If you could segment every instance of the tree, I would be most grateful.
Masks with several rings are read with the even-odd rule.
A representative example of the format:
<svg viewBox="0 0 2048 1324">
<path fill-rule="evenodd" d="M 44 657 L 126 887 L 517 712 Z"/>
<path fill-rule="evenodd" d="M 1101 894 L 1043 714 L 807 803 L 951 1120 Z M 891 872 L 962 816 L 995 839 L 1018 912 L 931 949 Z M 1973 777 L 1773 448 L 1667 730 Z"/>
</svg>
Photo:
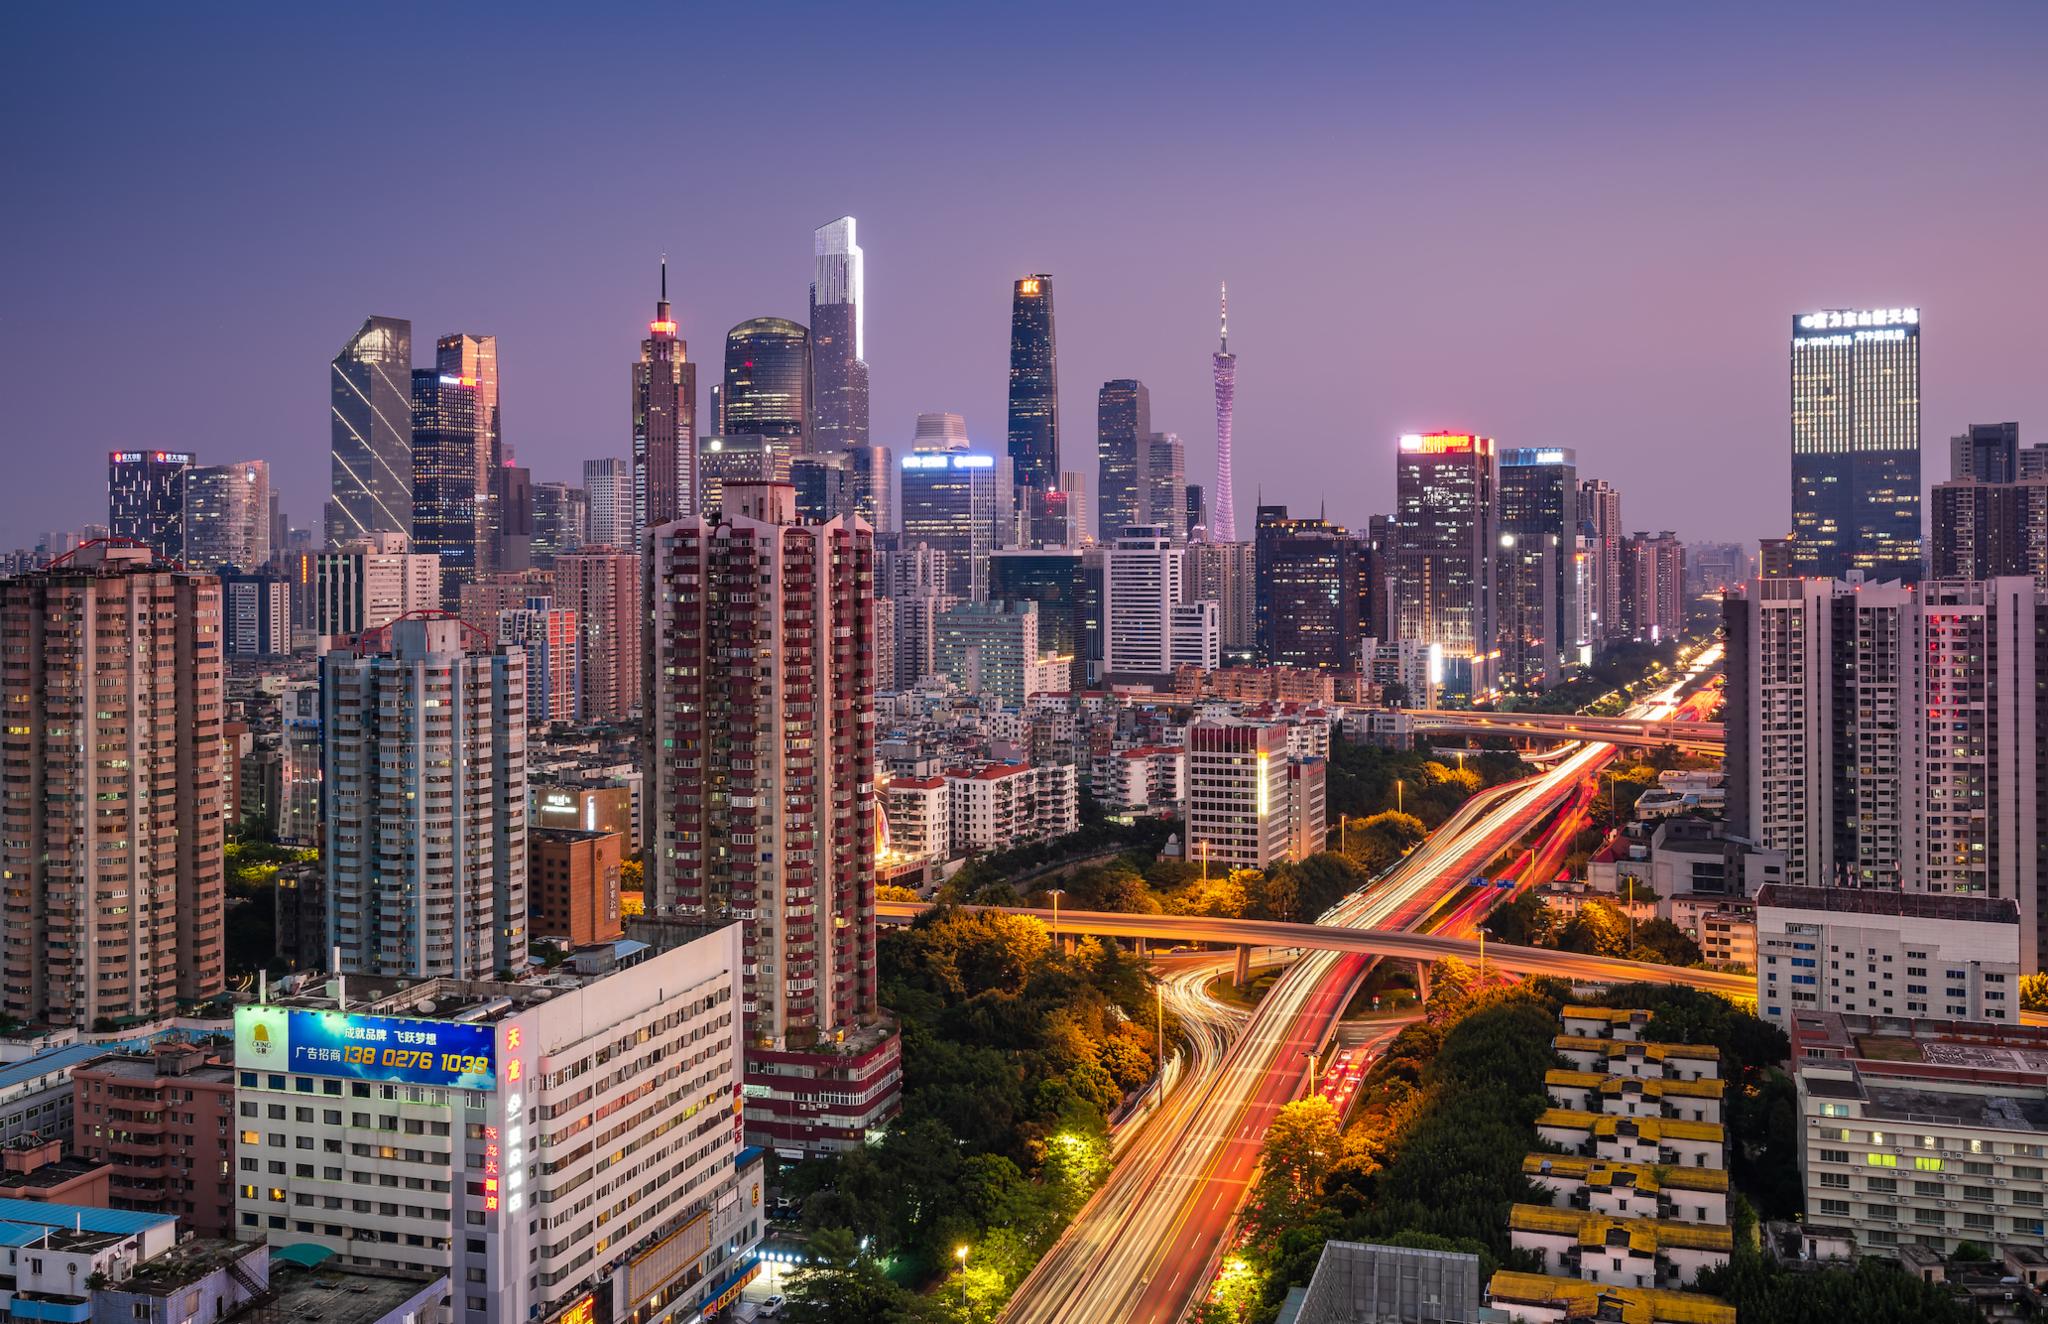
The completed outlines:
<svg viewBox="0 0 2048 1324">
<path fill-rule="evenodd" d="M 2019 985 L 2019 995 L 2023 1009 L 2034 1011 L 2048 1010 L 2048 973 L 2037 972 L 2022 976 Z"/>
<path fill-rule="evenodd" d="M 1321 1199 L 1323 1182 L 1342 1154 L 1343 1140 L 1340 1119 L 1333 1104 L 1320 1093 L 1283 1105 L 1270 1124 L 1261 1149 L 1260 1174 L 1252 1195 L 1252 1210 L 1249 1216 L 1257 1235 L 1271 1237 Z"/>
<path fill-rule="evenodd" d="M 795 1269 L 790 1276 L 784 1318 L 795 1324 L 895 1324 L 911 1304 L 910 1294 L 890 1280 L 875 1260 L 860 1251 L 852 1230 L 831 1226 L 816 1233 L 811 1240 L 808 1261 Z"/>
<path fill-rule="evenodd" d="M 620 887 L 623 892 L 643 892 L 645 885 L 643 860 L 639 856 L 622 860 L 620 867 Z"/>
<path fill-rule="evenodd" d="M 1554 916 L 1535 893 L 1523 893 L 1504 905 L 1495 908 L 1481 926 L 1497 941 L 1518 946 L 1547 946 L 1554 940 Z"/>
<path fill-rule="evenodd" d="M 1427 830 L 1422 820 L 1413 814 L 1389 810 L 1351 823 L 1342 835 L 1345 852 L 1356 867 L 1367 875 L 1377 874 L 1390 866 L 1408 850 L 1425 839 Z"/>
<path fill-rule="evenodd" d="M 1589 898 L 1583 901 L 1577 910 L 1557 931 L 1557 945 L 1561 950 L 1599 956 L 1623 956 L 1629 949 L 1629 920 L 1616 906 L 1603 900 Z"/>
<path fill-rule="evenodd" d="M 1655 918 L 1638 925 L 1635 934 L 1635 945 L 1630 954 L 1631 958 L 1676 966 L 1698 966 L 1703 964 L 1703 955 L 1697 943 L 1668 919 Z"/>
<path fill-rule="evenodd" d="M 1297 915 L 1304 920 L 1314 920 L 1340 901 L 1366 887 L 1369 880 L 1348 858 L 1336 852 L 1323 851 L 1310 856 L 1293 866 L 1297 881 Z"/>
</svg>

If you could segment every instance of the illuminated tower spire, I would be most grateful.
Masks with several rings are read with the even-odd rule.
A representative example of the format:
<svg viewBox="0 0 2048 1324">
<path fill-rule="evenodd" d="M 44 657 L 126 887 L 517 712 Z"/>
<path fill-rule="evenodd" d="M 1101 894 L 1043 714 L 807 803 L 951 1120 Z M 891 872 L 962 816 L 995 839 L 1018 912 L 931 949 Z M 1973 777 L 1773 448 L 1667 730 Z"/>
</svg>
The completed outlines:
<svg viewBox="0 0 2048 1324">
<path fill-rule="evenodd" d="M 1220 348 L 1211 358 L 1215 394 L 1217 478 L 1211 509 L 1214 541 L 1234 543 L 1237 539 L 1235 519 L 1232 459 L 1232 427 L 1236 360 L 1228 347 L 1227 308 L 1227 282 L 1221 287 L 1220 332 Z"/>
</svg>

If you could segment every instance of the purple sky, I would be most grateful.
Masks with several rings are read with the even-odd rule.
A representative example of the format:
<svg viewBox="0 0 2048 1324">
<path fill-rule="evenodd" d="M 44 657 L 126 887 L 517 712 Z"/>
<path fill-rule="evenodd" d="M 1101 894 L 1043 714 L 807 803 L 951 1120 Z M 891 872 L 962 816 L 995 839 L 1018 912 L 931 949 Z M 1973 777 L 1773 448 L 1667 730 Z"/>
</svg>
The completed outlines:
<svg viewBox="0 0 2048 1324">
<path fill-rule="evenodd" d="M 1355 524 L 1390 506 L 1395 435 L 1436 426 L 1485 431 L 1507 445 L 1575 445 L 1583 472 L 1621 485 L 1626 523 L 1703 539 L 1779 533 L 1788 524 L 1786 345 L 1791 314 L 1809 306 L 1920 305 L 1928 478 L 1945 477 L 1945 436 L 1969 420 L 2021 419 L 2024 440 L 2048 440 L 2039 308 L 2048 294 L 2048 7 L 2013 5 L 1427 6 L 1428 15 L 1295 14 L 1244 2 L 1224 6 L 640 6 L 591 17 L 572 7 L 8 6 L 0 15 L 0 115 L 7 163 L 0 272 L 0 548 L 104 516 L 104 452 L 126 446 L 194 449 L 203 462 L 270 459 L 294 523 L 316 525 L 328 478 L 327 361 L 367 313 L 410 317 L 417 345 L 454 329 L 500 336 L 506 438 L 541 479 L 576 478 L 583 457 L 628 454 L 627 376 L 665 249 L 683 332 L 713 381 L 724 329 L 750 315 L 804 316 L 811 227 L 850 211 L 866 248 L 875 439 L 901 444 L 918 410 L 961 410 L 977 440 L 1002 437 L 1009 280 L 1037 270 L 1056 277 L 1066 466 L 1094 470 L 1094 391 L 1105 377 L 1137 376 L 1152 386 L 1155 425 L 1187 440 L 1191 479 L 1214 478 L 1208 371 L 1219 277 L 1232 285 L 1240 524 L 1256 492 Z"/>
</svg>

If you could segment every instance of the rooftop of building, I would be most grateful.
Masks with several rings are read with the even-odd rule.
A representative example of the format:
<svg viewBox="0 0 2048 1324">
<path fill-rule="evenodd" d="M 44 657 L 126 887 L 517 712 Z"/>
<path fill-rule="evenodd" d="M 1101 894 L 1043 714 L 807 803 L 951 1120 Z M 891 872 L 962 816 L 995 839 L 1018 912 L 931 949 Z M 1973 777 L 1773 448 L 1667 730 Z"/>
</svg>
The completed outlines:
<svg viewBox="0 0 2048 1324">
<path fill-rule="evenodd" d="M 1617 1056 L 1640 1055 L 1655 1060 L 1674 1058 L 1705 1060 L 1718 1060 L 1718 1049 L 1713 1046 L 1622 1041 L 1561 1034 L 1554 1037 L 1553 1046 L 1560 1051 L 1570 1050 L 1602 1052 L 1611 1057 Z"/>
<path fill-rule="evenodd" d="M 119 1238 L 135 1235 L 163 1225 L 174 1224 L 177 1220 L 171 1215 L 0 1197 L 0 1245 L 25 1245 L 38 1240 L 45 1234 L 92 1234 Z"/>
<path fill-rule="evenodd" d="M 2020 919 L 2017 900 L 1972 895 L 1904 893 L 1880 889 L 1816 887 L 1766 882 L 1755 894 L 1757 908 L 1802 910 L 1844 915 L 1974 922 L 2018 925 Z"/>
<path fill-rule="evenodd" d="M 992 762 L 976 768 L 960 767 L 947 769 L 946 780 L 979 780 L 984 781 L 997 780 L 1034 771 L 1034 765 L 1027 762 Z"/>
<path fill-rule="evenodd" d="M 168 1079 L 190 1082 L 232 1084 L 232 1040 L 223 1036 L 203 1043 L 195 1042 L 174 1047 L 166 1045 L 146 1053 L 123 1051 L 112 1052 L 80 1064 L 74 1072 L 125 1080 L 153 1082 Z"/>
<path fill-rule="evenodd" d="M 1633 1185 L 1641 1189 L 1654 1191 L 1662 1188 L 1726 1192 L 1729 1188 L 1729 1176 L 1725 1169 L 1696 1168 L 1673 1165 L 1625 1163 L 1573 1155 L 1532 1153 L 1523 1158 L 1523 1172 L 1531 1177 L 1546 1175 L 1583 1182 L 1595 1186 Z"/>
<path fill-rule="evenodd" d="M 1736 1308 L 1716 1298 L 1701 1294 L 1649 1289 L 1620 1288 L 1578 1279 L 1500 1270 L 1492 1278 L 1487 1289 L 1492 1300 L 1561 1307 L 1566 1319 L 1595 1319 L 1603 1302 L 1611 1302 L 1618 1307 L 1621 1324 L 1737 1324 Z"/>
<path fill-rule="evenodd" d="M 1861 1014 L 1801 1011 L 1792 1016 L 1793 1059 L 1801 1068 L 1858 1063 L 1867 1073 L 1932 1082 L 1951 1079 L 1965 1084 L 1990 1078 L 2048 1089 L 2048 1027 L 2042 1027 Z"/>
<path fill-rule="evenodd" d="M 228 1264 L 242 1260 L 259 1249 L 263 1243 L 193 1238 L 180 1243 L 167 1252 L 137 1265 L 131 1277 L 120 1284 L 120 1291 L 137 1295 L 168 1295 L 204 1278 Z"/>
<path fill-rule="evenodd" d="M 1572 1236 L 1580 1246 L 1613 1245 L 1624 1239 L 1633 1252 L 1654 1255 L 1659 1249 L 1674 1248 L 1732 1252 L 1733 1234 L 1728 1225 L 1677 1222 L 1669 1220 L 1620 1218 L 1594 1212 L 1540 1205 L 1516 1204 L 1510 1210 L 1510 1231 Z"/>
<path fill-rule="evenodd" d="M 1644 1024 L 1653 1016 L 1650 1010 L 1641 1008 L 1609 1008 L 1589 1006 L 1567 1006 L 1562 1009 L 1561 1020 L 1600 1020 L 1613 1025 Z"/>
<path fill-rule="evenodd" d="M 434 1276 L 386 1270 L 328 1268 L 302 1269 L 273 1260 L 270 1283 L 275 1297 L 264 1305 L 248 1307 L 226 1318 L 260 1320 L 265 1324 L 372 1324 L 389 1317 L 437 1282 Z"/>
<path fill-rule="evenodd" d="M 1888 1120 L 1906 1124 L 1923 1123 L 2009 1131 L 2048 1131 L 2048 1096 L 2018 1097 L 2006 1093 L 1986 1094 L 1969 1091 L 1920 1089 L 1864 1082 L 1862 1115 L 1866 1119 Z"/>
<path fill-rule="evenodd" d="M 1671 1096 L 1720 1099 L 1725 1095 L 1726 1082 L 1716 1078 L 1685 1081 L 1679 1080 L 1646 1079 L 1564 1069 L 1553 1069 L 1546 1072 L 1545 1085 L 1596 1090 L 1604 1095 L 1638 1093 L 1652 1097 Z"/>
<path fill-rule="evenodd" d="M 28 1170 L 0 1172 L 0 1196 L 11 1198 L 26 1190 L 54 1190 L 111 1169 L 106 1163 L 75 1157 L 61 1157 Z M 54 1149 L 57 1141 L 47 1141 Z"/>
<path fill-rule="evenodd" d="M 1649 1140 L 1678 1139 L 1725 1143 L 1725 1132 L 1720 1124 L 1674 1119 L 1624 1117 L 1572 1109 L 1550 1108 L 1538 1116 L 1537 1125 L 1587 1132 L 1599 1137 L 1635 1134 Z"/>
</svg>

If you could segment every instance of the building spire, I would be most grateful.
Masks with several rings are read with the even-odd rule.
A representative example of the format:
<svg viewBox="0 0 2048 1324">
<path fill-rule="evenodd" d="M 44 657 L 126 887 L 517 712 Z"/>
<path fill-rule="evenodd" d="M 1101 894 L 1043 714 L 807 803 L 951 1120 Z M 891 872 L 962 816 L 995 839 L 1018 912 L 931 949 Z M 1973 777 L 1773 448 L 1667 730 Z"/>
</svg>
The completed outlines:
<svg viewBox="0 0 2048 1324">
<path fill-rule="evenodd" d="M 664 252 L 660 260 L 660 298 L 662 302 L 667 303 L 666 272 L 666 256 Z"/>
<path fill-rule="evenodd" d="M 1227 291 L 1227 282 L 1221 282 L 1221 313 L 1220 320 L 1221 342 L 1220 354 L 1228 354 Z"/>
</svg>

